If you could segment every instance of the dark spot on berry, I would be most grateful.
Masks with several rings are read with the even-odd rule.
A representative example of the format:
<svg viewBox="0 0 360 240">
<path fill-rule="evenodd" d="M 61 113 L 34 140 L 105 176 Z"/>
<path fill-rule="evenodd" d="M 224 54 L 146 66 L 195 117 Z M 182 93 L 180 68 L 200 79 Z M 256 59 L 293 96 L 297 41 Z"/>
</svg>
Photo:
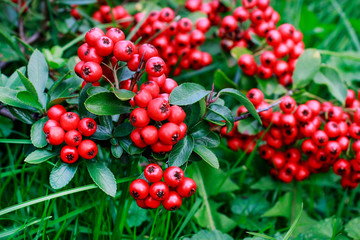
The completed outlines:
<svg viewBox="0 0 360 240">
<path fill-rule="evenodd" d="M 74 155 L 72 154 L 67 154 L 66 157 L 67 160 L 72 161 L 74 159 Z"/>
<path fill-rule="evenodd" d="M 178 209 L 178 206 L 174 206 L 169 209 L 172 211 L 174 211 Z"/>
<path fill-rule="evenodd" d="M 152 166 L 148 168 L 148 172 L 151 173 L 153 173 L 155 168 Z"/>
<path fill-rule="evenodd" d="M 327 160 L 326 156 L 322 155 L 323 156 L 320 156 L 319 160 L 323 162 L 325 162 Z"/>
<path fill-rule="evenodd" d="M 193 195 L 195 192 L 196 191 L 195 188 L 192 188 L 189 193 L 189 196 Z"/>
<path fill-rule="evenodd" d="M 126 48 L 126 52 L 129 56 L 130 55 L 133 53 L 133 48 L 129 46 Z"/>
<path fill-rule="evenodd" d="M 291 158 L 291 154 L 289 152 L 286 156 L 286 158 L 290 159 Z"/>
<path fill-rule="evenodd" d="M 290 175 L 292 172 L 293 171 L 289 168 L 287 168 L 286 171 L 286 173 Z"/>
<path fill-rule="evenodd" d="M 135 199 L 136 198 L 140 197 L 139 193 L 135 191 L 132 191 L 132 195 Z"/>
<path fill-rule="evenodd" d="M 292 133 L 290 129 L 288 129 L 284 132 L 288 135 L 291 135 Z"/>
<path fill-rule="evenodd" d="M 109 45 L 110 44 L 110 40 L 107 38 L 102 38 L 102 40 L 104 44 Z"/>
<path fill-rule="evenodd" d="M 338 171 L 339 174 L 341 175 L 345 173 L 347 171 L 343 168 L 339 168 Z"/>
<path fill-rule="evenodd" d="M 132 124 L 133 122 L 133 124 L 136 123 L 136 117 L 135 116 L 131 116 L 130 120 Z"/>
<path fill-rule="evenodd" d="M 178 182 L 179 181 L 182 179 L 180 172 L 176 171 L 174 175 L 174 176 Z"/>
<path fill-rule="evenodd" d="M 308 116 L 309 115 L 309 111 L 307 110 L 303 110 L 302 114 L 305 116 Z"/>
<path fill-rule="evenodd" d="M 89 67 L 85 67 L 83 70 L 83 74 L 86 76 L 88 76 L 91 72 L 90 68 Z"/>
<path fill-rule="evenodd" d="M 265 156 L 266 155 L 266 151 L 264 150 L 262 150 L 260 154 L 263 156 Z"/>
<path fill-rule="evenodd" d="M 332 125 L 331 126 L 336 129 L 338 128 L 338 125 L 336 123 L 332 123 Z"/>
<path fill-rule="evenodd" d="M 164 14 L 166 18 L 167 17 L 170 15 L 169 12 L 167 12 Z"/>
<path fill-rule="evenodd" d="M 266 39 L 270 42 L 274 41 L 273 40 L 271 36 Z"/>
<path fill-rule="evenodd" d="M 80 141 L 80 137 L 78 136 L 76 136 L 72 139 L 76 142 L 79 142 Z"/>
<path fill-rule="evenodd" d="M 161 113 L 165 113 L 169 111 L 169 105 L 165 103 L 163 103 L 160 107 Z"/>
<path fill-rule="evenodd" d="M 290 103 L 286 103 L 285 106 L 285 108 L 290 109 L 292 106 L 292 104 Z"/>
<path fill-rule="evenodd" d="M 323 143 L 325 142 L 325 139 L 321 137 L 318 139 L 318 142 L 322 144 Z"/>
<path fill-rule="evenodd" d="M 90 120 L 87 124 L 87 127 L 90 129 L 94 129 L 95 126 L 93 122 L 91 121 Z"/>
<path fill-rule="evenodd" d="M 160 190 L 160 191 L 157 192 L 156 195 L 158 198 L 162 199 L 164 196 L 165 195 L 164 192 Z"/>
<path fill-rule="evenodd" d="M 88 152 L 88 156 L 90 156 L 90 157 L 94 156 L 95 152 L 95 150 L 91 150 Z"/>
<path fill-rule="evenodd" d="M 336 148 L 334 148 L 330 150 L 330 152 L 332 155 L 336 155 L 338 151 Z"/>
<path fill-rule="evenodd" d="M 87 49 L 84 54 L 86 57 L 88 55 L 90 50 L 88 49 Z"/>
<path fill-rule="evenodd" d="M 163 68 L 162 64 L 158 63 L 155 63 L 153 66 L 153 68 L 155 72 L 159 72 L 163 70 Z"/>
<path fill-rule="evenodd" d="M 116 28 L 115 29 L 114 31 L 117 33 L 121 33 L 121 30 Z"/>
<path fill-rule="evenodd" d="M 256 18 L 257 20 L 261 20 L 261 16 L 257 16 Z"/>
</svg>

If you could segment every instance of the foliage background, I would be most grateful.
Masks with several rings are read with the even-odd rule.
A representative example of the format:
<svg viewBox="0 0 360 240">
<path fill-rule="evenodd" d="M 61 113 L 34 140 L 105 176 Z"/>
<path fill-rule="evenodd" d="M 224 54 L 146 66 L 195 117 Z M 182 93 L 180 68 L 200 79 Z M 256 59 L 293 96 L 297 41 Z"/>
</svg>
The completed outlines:
<svg viewBox="0 0 360 240">
<path fill-rule="evenodd" d="M 224 140 L 216 150 L 221 166 L 219 171 L 201 163 L 193 163 L 186 169 L 186 174 L 193 177 L 198 184 L 198 194 L 185 201 L 181 209 L 173 213 L 162 211 L 148 211 L 138 208 L 128 194 L 120 194 L 128 189 L 128 182 L 118 183 L 118 191 L 115 198 L 111 198 L 95 187 L 89 186 L 89 190 L 82 188 L 92 182 L 85 168 L 79 167 L 78 173 L 70 184 L 60 191 L 60 196 L 53 198 L 55 191 L 50 187 L 48 177 L 53 166 L 47 163 L 35 166 L 24 164 L 23 159 L 35 148 L 26 141 L 7 141 L 3 139 L 29 139 L 30 126 L 19 122 L 14 122 L 0 115 L 1 144 L 0 150 L 0 238 L 45 239 L 89 239 L 117 239 L 121 234 L 124 239 L 141 239 L 154 237 L 158 239 L 172 239 L 181 237 L 187 239 L 263 239 L 259 237 L 251 237 L 247 231 L 265 233 L 281 240 L 299 212 L 303 202 L 304 210 L 294 231 L 291 239 L 360 239 L 359 222 L 359 190 L 345 191 L 340 186 L 338 177 L 331 173 L 317 175 L 302 183 L 293 183 L 288 185 L 273 181 L 268 175 L 268 168 L 255 151 L 249 155 L 229 151 Z M 28 0 L 30 9 L 23 19 L 25 34 L 28 38 L 41 29 L 41 40 L 19 48 L 17 27 L 20 22 L 10 0 L 1 0 L 0 5 L 0 59 L 1 73 L 9 76 L 18 68 L 26 65 L 27 59 L 21 52 L 22 47 L 28 55 L 32 48 L 42 49 L 51 67 L 51 77 L 57 78 L 73 68 L 77 48 L 71 41 L 77 38 L 77 30 L 85 31 L 93 25 L 85 21 L 75 22 L 71 17 L 67 0 L 52 1 Z M 338 52 L 348 52 L 338 56 L 324 55 L 321 61 L 339 69 L 342 79 L 356 91 L 360 85 L 359 62 L 351 59 L 359 59 L 360 44 L 359 40 L 360 30 L 360 2 L 355 0 L 292 0 L 271 1 L 273 8 L 281 14 L 281 22 L 289 22 L 304 33 L 304 41 L 307 48 L 316 48 L 329 51 L 334 55 Z M 202 70 L 186 72 L 175 79 L 180 83 L 187 81 L 200 83 L 209 89 L 214 79 L 214 73 L 219 67 L 241 89 L 246 90 L 257 86 L 256 82 L 239 74 L 239 69 L 231 57 L 221 52 L 218 39 L 209 39 L 202 48 L 214 56 L 214 64 Z M 128 173 L 124 162 L 111 159 L 105 151 L 102 156 L 109 161 L 109 166 L 118 180 L 137 175 L 140 171 Z M 181 1 L 167 1 L 128 3 L 124 6 L 131 12 L 137 7 L 145 8 L 148 4 L 177 6 Z M 276 83 L 268 83 L 267 99 L 278 99 Z M 237 104 L 225 98 L 227 105 L 235 108 Z M 82 8 L 85 13 L 91 11 L 92 4 Z M 25 206 L 19 204 L 28 200 L 33 205 Z M 320 94 L 320 89 L 312 89 L 311 93 Z M 16 211 L 5 213 L 11 205 Z M 181 16 L 186 16 L 188 12 L 180 11 Z M 115 5 L 122 1 L 113 1 Z M 328 95 L 321 97 L 332 98 Z"/>
</svg>

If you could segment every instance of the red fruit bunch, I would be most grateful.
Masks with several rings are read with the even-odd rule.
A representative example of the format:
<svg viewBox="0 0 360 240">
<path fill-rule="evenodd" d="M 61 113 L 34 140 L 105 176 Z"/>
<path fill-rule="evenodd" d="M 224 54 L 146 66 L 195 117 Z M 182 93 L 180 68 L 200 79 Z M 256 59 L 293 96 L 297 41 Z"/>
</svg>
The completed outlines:
<svg viewBox="0 0 360 240">
<path fill-rule="evenodd" d="M 149 16 L 144 20 L 145 14 L 141 12 L 134 15 L 134 24 L 144 21 L 139 29 L 131 40 L 135 41 L 141 37 L 139 44 L 144 43 L 151 43 L 158 50 L 161 57 L 163 58 L 167 65 L 166 74 L 169 75 L 172 73 L 176 76 L 180 74 L 183 69 L 194 69 L 196 70 L 211 64 L 212 62 L 212 57 L 209 53 L 201 51 L 198 47 L 202 45 L 205 41 L 205 34 L 210 27 L 210 23 L 196 25 L 194 30 L 193 27 L 193 22 L 187 18 L 176 19 L 174 11 L 170 8 L 164 8 L 160 11 L 154 11 L 150 12 Z M 198 21 L 208 21 L 206 18 Z"/>
<path fill-rule="evenodd" d="M 97 21 L 101 23 L 110 23 L 113 21 L 112 17 L 118 23 L 120 27 L 125 28 L 129 27 L 131 24 L 131 16 L 123 6 L 119 5 L 111 9 L 111 8 L 106 2 L 101 4 L 98 8 L 98 10 L 93 13 L 92 18 Z M 71 8 L 70 14 L 77 20 L 81 19 L 82 17 L 77 8 L 77 5 L 71 5 L 72 9 Z"/>
<path fill-rule="evenodd" d="M 62 147 L 60 155 L 62 161 L 69 163 L 73 163 L 77 161 L 80 156 L 86 159 L 92 159 L 97 155 L 98 151 L 97 145 L 91 140 L 87 139 L 83 140 L 83 137 L 89 137 L 93 135 L 97 128 L 96 122 L 91 118 L 85 118 L 81 119 L 75 112 L 67 112 L 63 106 L 59 105 L 55 105 L 48 110 L 47 115 L 49 119 L 45 124 L 43 128 L 47 142 L 52 145 L 62 145 L 65 141 L 66 145 Z"/>
<path fill-rule="evenodd" d="M 182 169 L 174 166 L 167 168 L 164 173 L 160 166 L 156 164 L 149 164 L 144 171 L 144 175 L 147 181 L 143 179 L 136 179 L 130 184 L 129 191 L 131 196 L 135 199 L 138 206 L 145 209 L 156 209 L 162 204 L 165 209 L 169 211 L 173 211 L 180 208 L 183 198 L 192 196 L 196 192 L 197 186 L 194 180 L 190 178 L 186 178 Z M 163 177 L 165 181 L 161 181 Z"/>
<path fill-rule="evenodd" d="M 257 139 L 264 140 L 266 144 L 259 147 L 259 153 L 262 158 L 267 161 L 272 168 L 270 171 L 271 175 L 284 182 L 289 183 L 294 179 L 298 181 L 304 180 L 312 174 L 328 172 L 332 166 L 334 173 L 342 177 L 341 184 L 344 188 L 353 188 L 357 187 L 360 180 L 360 110 L 358 107 L 358 101 L 355 97 L 355 92 L 349 90 L 346 100 L 348 108 L 343 108 L 339 106 L 335 106 L 329 102 L 325 102 L 321 103 L 316 100 L 310 100 L 302 104 L 297 105 L 296 101 L 291 96 L 284 96 L 280 104 L 280 112 L 265 111 L 260 113 L 264 126 L 269 129 L 266 133 L 262 132 L 254 136 L 245 136 L 253 140 L 253 145 Z M 240 134 L 234 130 L 226 135 L 226 129 L 222 129 L 222 134 L 229 138 L 228 143 L 230 148 L 236 151 L 239 149 L 247 150 L 243 147 L 244 143 L 244 134 Z M 256 108 L 262 108 L 263 94 L 259 89 L 253 89 L 248 92 L 247 96 Z M 244 110 L 240 107 L 237 113 L 243 113 Z"/>
<path fill-rule="evenodd" d="M 131 101 L 131 103 L 135 108 L 130 115 L 130 122 L 135 127 L 130 136 L 135 145 L 141 148 L 148 146 L 151 146 L 152 151 L 158 153 L 163 153 L 171 151 L 172 147 L 185 136 L 187 130 L 187 126 L 184 122 L 186 115 L 182 108 L 176 105 L 170 106 L 169 101 L 169 95 L 176 86 L 177 88 L 177 83 L 172 79 L 166 78 L 164 74 L 158 76 L 158 74 L 154 75 L 154 64 L 161 62 L 162 65 L 166 65 L 160 57 L 152 57 L 147 63 L 145 67 L 149 76 L 149 81 L 142 84 L 140 90 Z"/>
<path fill-rule="evenodd" d="M 208 28 L 212 25 L 218 25 L 221 21 L 221 15 L 219 14 L 227 12 L 231 9 L 224 4 L 219 0 L 213 0 L 206 2 L 201 1 L 203 0 L 187 0 L 185 4 L 185 8 L 186 8 L 191 12 L 197 12 L 197 11 L 205 13 L 208 17 L 206 22 L 202 17 L 201 21 L 200 18 L 196 23 L 196 25 L 203 26 L 208 26 Z"/>
</svg>

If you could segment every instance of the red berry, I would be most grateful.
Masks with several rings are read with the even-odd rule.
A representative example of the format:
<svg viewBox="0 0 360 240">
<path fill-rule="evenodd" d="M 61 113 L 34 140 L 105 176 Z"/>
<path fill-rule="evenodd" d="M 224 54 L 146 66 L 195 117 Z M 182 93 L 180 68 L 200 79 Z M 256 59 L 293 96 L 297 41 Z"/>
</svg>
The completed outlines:
<svg viewBox="0 0 360 240">
<path fill-rule="evenodd" d="M 120 61 L 124 61 L 126 62 L 130 60 L 133 55 L 137 53 L 137 50 L 135 46 L 131 41 L 123 40 L 122 41 L 118 41 L 115 45 L 113 49 L 113 53 L 116 58 Z"/>
<path fill-rule="evenodd" d="M 282 38 L 280 32 L 277 30 L 272 30 L 268 32 L 266 36 L 266 41 L 270 46 L 275 47 L 282 42 Z"/>
<path fill-rule="evenodd" d="M 78 129 L 81 134 L 88 137 L 92 135 L 96 132 L 97 126 L 96 122 L 91 118 L 84 118 L 82 119 L 81 119 L 78 125 Z"/>
<path fill-rule="evenodd" d="M 296 148 L 291 148 L 289 149 L 285 152 L 285 155 L 288 162 L 299 162 L 301 159 L 301 152 Z"/>
<path fill-rule="evenodd" d="M 142 57 L 145 62 L 149 60 L 149 59 L 153 57 L 157 57 L 159 54 L 157 49 L 151 44 L 146 43 L 146 44 L 141 45 L 139 49 L 139 56 L 141 59 Z"/>
<path fill-rule="evenodd" d="M 163 171 L 161 167 L 159 165 L 155 164 L 150 164 L 145 168 L 144 173 L 144 175 L 146 179 L 150 182 L 154 182 L 153 183 L 161 181 L 163 175 Z"/>
<path fill-rule="evenodd" d="M 66 131 L 74 130 L 77 129 L 80 119 L 78 115 L 78 114 L 71 112 L 67 112 L 63 114 L 60 119 L 60 124 L 62 128 Z"/>
<path fill-rule="evenodd" d="M 274 70 L 273 68 L 274 74 L 278 77 L 279 77 L 283 76 L 287 74 L 289 69 L 287 62 L 283 61 L 284 60 L 280 60 L 276 62 L 274 66 Z"/>
<path fill-rule="evenodd" d="M 262 11 L 259 9 L 253 9 L 255 10 L 251 11 L 250 15 L 250 19 L 253 24 L 257 25 L 263 21 L 264 19 L 264 15 L 263 11 Z"/>
<path fill-rule="evenodd" d="M 324 130 L 327 135 L 332 138 L 338 137 L 340 134 L 340 130 L 337 123 L 333 121 L 330 121 L 325 124 Z"/>
<path fill-rule="evenodd" d="M 170 112 L 169 116 L 167 120 L 170 122 L 174 123 L 179 124 L 185 120 L 186 115 L 184 111 L 181 107 L 175 105 L 170 107 Z"/>
<path fill-rule="evenodd" d="M 192 28 L 192 21 L 190 19 L 186 18 L 183 18 L 179 20 L 177 27 L 178 31 L 183 32 L 190 32 Z"/>
<path fill-rule="evenodd" d="M 170 114 L 170 108 L 169 103 L 165 100 L 161 98 L 154 98 L 156 99 L 152 99 L 148 104 L 147 109 L 148 116 L 152 119 L 156 121 L 162 121 L 166 119 L 167 119 Z"/>
<path fill-rule="evenodd" d="M 307 140 L 304 140 L 301 146 L 302 151 L 306 154 L 309 155 L 315 154 L 318 150 L 318 148 L 316 144 L 310 139 L 305 139 Z"/>
<path fill-rule="evenodd" d="M 287 172 L 286 169 L 281 169 L 279 172 L 278 178 L 282 181 L 286 183 L 290 183 L 293 179 L 293 175 L 292 174 Z"/>
<path fill-rule="evenodd" d="M 49 128 L 49 130 L 47 134 L 46 135 L 46 139 L 49 144 L 54 145 L 59 145 L 63 143 L 65 135 L 65 130 L 64 132 L 63 128 L 56 126 L 52 126 L 54 127 Z"/>
<path fill-rule="evenodd" d="M 325 146 L 327 143 L 329 138 L 325 131 L 321 130 L 318 130 L 312 135 L 312 139 L 314 143 L 318 146 Z"/>
<path fill-rule="evenodd" d="M 49 119 L 51 119 L 59 122 L 61 117 L 65 112 L 66 114 L 66 109 L 62 106 L 58 104 L 53 106 L 47 111 L 47 117 L 48 115 Z"/>
<path fill-rule="evenodd" d="M 167 185 L 163 182 L 159 181 L 152 184 L 149 191 L 150 196 L 154 198 L 155 200 L 162 201 L 167 198 L 169 193 L 169 189 Z"/>
<path fill-rule="evenodd" d="M 83 66 L 85 62 L 83 61 L 79 61 L 81 62 L 78 62 L 75 66 L 74 70 L 77 75 L 77 76 L 81 77 L 82 70 L 82 66 Z"/>
<path fill-rule="evenodd" d="M 133 126 L 138 128 L 142 128 L 148 125 L 150 121 L 150 119 L 148 115 L 146 110 L 143 108 L 137 108 L 133 110 L 130 115 L 130 121 Z"/>
<path fill-rule="evenodd" d="M 312 117 L 312 112 L 310 108 L 307 105 L 303 104 L 301 105 L 299 105 L 294 114 L 295 118 L 300 121 L 303 122 L 309 121 Z"/>
<path fill-rule="evenodd" d="M 211 23 L 209 19 L 207 18 L 202 17 L 202 18 L 197 19 L 197 20 L 195 24 L 196 29 L 197 29 L 203 32 L 204 33 L 208 31 L 211 26 Z"/>
<path fill-rule="evenodd" d="M 158 131 L 156 127 L 150 125 L 145 127 L 140 131 L 140 136 L 145 144 L 150 145 L 155 144 L 158 140 Z"/>
<path fill-rule="evenodd" d="M 133 54 L 129 61 L 128 60 L 127 65 L 129 69 L 129 70 L 134 71 L 136 71 L 138 68 L 140 64 L 140 58 L 141 58 L 139 54 Z"/>
<path fill-rule="evenodd" d="M 78 147 L 78 151 L 80 156 L 86 159 L 90 159 L 94 158 L 97 154 L 98 153 L 98 149 L 97 145 L 91 140 L 87 139 L 81 142 Z"/>
<path fill-rule="evenodd" d="M 95 46 L 96 50 L 96 53 L 100 56 L 106 56 L 110 55 L 113 51 L 114 46 L 114 42 L 110 38 L 106 36 L 101 36 L 97 41 Z"/>
<path fill-rule="evenodd" d="M 280 109 L 285 113 L 289 113 L 293 112 L 296 106 L 296 102 L 295 101 L 292 97 L 288 96 L 286 96 L 282 98 L 280 105 Z"/>
<path fill-rule="evenodd" d="M 144 201 L 146 207 L 151 209 L 155 209 L 159 207 L 161 203 L 161 201 L 159 201 L 154 198 L 150 196 L 147 196 Z"/>
<path fill-rule="evenodd" d="M 120 82 L 120 89 L 123 89 L 130 90 L 131 83 L 131 79 L 123 81 Z M 136 93 L 138 89 L 137 84 L 135 84 L 133 89 L 132 91 Z"/>
<path fill-rule="evenodd" d="M 145 69 L 148 75 L 152 76 L 157 77 L 161 76 L 165 71 L 165 67 L 166 67 L 165 63 L 163 59 L 159 57 L 152 57 L 146 62 Z"/>
<path fill-rule="evenodd" d="M 250 9 L 256 6 L 257 1 L 255 0 L 242 0 L 242 4 L 246 9 Z"/>
<path fill-rule="evenodd" d="M 161 90 L 162 92 L 170 94 L 173 90 L 173 89 L 177 87 L 178 85 L 176 81 L 170 78 L 166 78 L 164 83 L 162 87 L 161 86 Z"/>
<path fill-rule="evenodd" d="M 282 169 L 284 166 L 286 162 L 285 155 L 283 152 L 277 152 L 272 156 L 271 161 L 272 165 L 277 169 Z"/>
<path fill-rule="evenodd" d="M 327 115 L 329 121 L 341 122 L 340 121 L 342 120 L 343 112 L 342 108 L 341 107 L 337 107 L 336 106 L 332 107 L 328 110 Z"/>
<path fill-rule="evenodd" d="M 138 200 L 141 199 L 145 199 L 149 194 L 149 185 L 145 180 L 141 179 L 135 179 L 130 185 L 129 190 L 130 194 L 133 198 Z"/>
<path fill-rule="evenodd" d="M 302 181 L 309 177 L 310 175 L 310 173 L 308 169 L 304 166 L 299 166 L 298 170 L 295 176 L 295 179 L 298 181 Z"/>
<path fill-rule="evenodd" d="M 142 90 L 146 90 L 151 94 L 152 98 L 154 98 L 158 97 L 158 96 L 160 92 L 160 90 L 158 84 L 154 81 L 150 81 L 143 83 L 140 88 Z"/>
<path fill-rule="evenodd" d="M 111 28 L 107 31 L 106 36 L 109 37 L 113 42 L 113 44 L 115 44 L 120 41 L 125 40 L 125 35 L 122 30 L 121 30 L 118 28 Z"/>
<path fill-rule="evenodd" d="M 341 147 L 338 142 L 334 141 L 329 141 L 325 146 L 325 150 L 327 154 L 331 157 L 336 158 L 340 156 L 341 152 Z"/>
<path fill-rule="evenodd" d="M 352 123 L 349 127 L 349 134 L 352 138 L 356 139 L 360 139 L 360 126 L 355 123 Z"/>
<path fill-rule="evenodd" d="M 176 188 L 176 192 L 182 197 L 189 197 L 193 195 L 196 192 L 197 186 L 194 180 L 190 178 L 184 178 Z"/>
<path fill-rule="evenodd" d="M 321 110 L 321 105 L 319 101 L 315 100 L 310 100 L 306 102 L 306 105 L 311 109 L 313 117 L 314 116 L 320 115 L 319 114 Z"/>
<path fill-rule="evenodd" d="M 85 36 L 85 40 L 89 46 L 96 46 L 96 44 L 97 40 L 101 38 L 101 37 L 105 35 L 103 31 L 101 29 L 97 28 L 93 28 L 87 32 Z"/>
<path fill-rule="evenodd" d="M 264 99 L 264 95 L 261 90 L 254 88 L 250 90 L 249 90 L 247 94 L 247 96 L 251 102 L 252 102 L 255 107 L 259 105 Z"/>
<path fill-rule="evenodd" d="M 164 74 L 158 77 L 150 76 L 148 76 L 148 80 L 151 81 L 153 81 L 157 83 L 160 88 L 164 85 L 166 79 L 166 75 Z"/>
<path fill-rule="evenodd" d="M 351 171 L 351 166 L 350 162 L 344 159 L 339 159 L 339 160 L 335 162 L 333 166 L 333 170 L 335 174 L 343 176 L 344 175 L 349 175 Z"/>
<path fill-rule="evenodd" d="M 137 198 L 136 203 L 138 206 L 139 207 L 145 209 L 147 209 L 148 208 L 145 203 L 145 200 L 143 199 L 138 199 Z"/>
<path fill-rule="evenodd" d="M 174 211 L 179 208 L 180 208 L 181 204 L 182 204 L 182 200 L 178 193 L 177 193 L 174 191 L 170 191 L 167 198 L 166 199 L 162 201 L 162 204 L 165 209 L 169 211 Z"/>
<path fill-rule="evenodd" d="M 231 32 L 236 30 L 238 24 L 236 18 L 230 15 L 224 17 L 221 23 L 221 27 L 225 29 L 227 32 Z"/>
<path fill-rule="evenodd" d="M 185 137 L 187 130 L 187 125 L 183 122 L 178 125 L 180 130 L 179 140 L 183 139 Z"/>
<path fill-rule="evenodd" d="M 134 129 L 130 135 L 131 140 L 132 140 L 137 147 L 141 148 L 145 148 L 147 145 L 143 140 L 142 136 L 141 135 L 141 129 L 137 128 L 135 129 Z"/>
<path fill-rule="evenodd" d="M 238 64 L 242 70 L 243 70 L 246 75 L 254 75 L 256 72 L 257 66 L 253 55 L 249 54 L 243 54 L 238 60 Z"/>
<path fill-rule="evenodd" d="M 66 144 L 70 146 L 71 146 L 75 147 L 79 145 L 82 140 L 82 136 L 79 131 L 73 130 L 69 130 L 71 131 L 66 132 L 64 139 Z"/>
<path fill-rule="evenodd" d="M 149 102 L 152 100 L 152 96 L 150 92 L 146 90 L 140 90 L 135 96 L 134 98 L 135 102 L 136 105 L 142 108 L 146 108 L 147 107 Z"/>
<path fill-rule="evenodd" d="M 284 58 L 287 54 L 288 56 L 289 50 L 288 46 L 283 43 L 278 44 L 275 48 L 274 46 L 274 53 L 277 58 Z"/>
<path fill-rule="evenodd" d="M 250 15 L 249 14 L 248 10 L 243 7 L 238 7 L 234 10 L 233 15 L 238 22 L 244 22 L 248 20 Z"/>
<path fill-rule="evenodd" d="M 179 141 L 180 131 L 180 130 L 178 126 L 179 125 L 169 122 L 161 126 L 161 127 L 159 130 L 159 137 L 160 141 L 164 143 L 169 145 L 177 143 Z"/>
<path fill-rule="evenodd" d="M 172 149 L 173 145 L 167 145 L 162 143 L 162 142 L 159 141 L 154 144 L 152 146 L 151 144 L 151 148 L 153 152 L 162 154 L 163 153 L 170 152 Z"/>
<path fill-rule="evenodd" d="M 284 40 L 285 39 L 292 38 L 295 31 L 294 25 L 293 27 L 291 24 L 286 23 L 281 25 L 278 28 L 278 30 Z"/>
<path fill-rule="evenodd" d="M 64 146 L 61 150 L 61 151 L 60 155 L 63 162 L 64 161 L 66 163 L 73 163 L 77 161 L 79 157 L 78 151 L 76 147 L 70 146 Z"/>
<path fill-rule="evenodd" d="M 261 64 L 266 67 L 273 67 L 275 64 L 277 60 L 276 56 L 275 55 L 272 51 L 265 51 L 265 52 L 261 54 L 260 59 Z"/>
<path fill-rule="evenodd" d="M 184 173 L 182 169 L 178 167 L 174 166 L 170 166 L 172 167 L 167 168 L 164 173 L 164 179 L 165 183 L 171 187 L 175 187 L 177 186 L 183 181 L 184 177 Z"/>
<path fill-rule="evenodd" d="M 50 119 L 44 124 L 43 131 L 46 135 L 48 133 L 50 128 L 53 127 L 60 127 L 60 126 L 59 122 L 51 119 Z"/>
<path fill-rule="evenodd" d="M 340 146 L 342 151 L 346 151 L 347 150 L 349 146 L 349 142 L 350 142 L 348 138 L 345 136 L 340 136 L 336 141 L 338 142 Z"/>
<path fill-rule="evenodd" d="M 94 62 L 86 62 L 82 67 L 81 76 L 85 81 L 90 82 L 96 82 L 100 80 L 103 74 L 102 68 L 101 67 L 98 63 Z"/>
</svg>

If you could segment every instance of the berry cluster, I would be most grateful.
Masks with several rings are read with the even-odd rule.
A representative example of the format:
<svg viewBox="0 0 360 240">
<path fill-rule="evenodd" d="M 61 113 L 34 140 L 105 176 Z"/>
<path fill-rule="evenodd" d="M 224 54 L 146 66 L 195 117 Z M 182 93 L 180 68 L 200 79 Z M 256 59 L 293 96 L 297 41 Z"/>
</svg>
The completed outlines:
<svg viewBox="0 0 360 240">
<path fill-rule="evenodd" d="M 135 199 L 138 206 L 147 209 L 153 209 L 157 208 L 162 204 L 165 209 L 169 211 L 173 211 L 181 207 L 183 197 L 191 197 L 196 192 L 197 186 L 194 180 L 190 178 L 185 178 L 183 170 L 178 167 L 170 167 L 166 169 L 164 173 L 161 167 L 156 164 L 149 164 L 144 171 L 144 175 L 151 185 L 146 181 L 142 179 L 134 180 L 131 184 L 129 189 L 131 196 Z M 161 181 L 163 177 L 165 181 Z"/>
<path fill-rule="evenodd" d="M 170 106 L 169 103 L 169 95 L 176 86 L 177 88 L 177 83 L 172 79 L 166 78 L 164 74 L 158 76 L 158 74 L 154 76 L 151 68 L 149 71 L 149 81 L 142 84 L 140 90 L 131 101 L 131 105 L 139 107 L 133 110 L 130 115 L 130 121 L 133 126 L 136 127 L 130 135 L 132 140 L 138 147 L 143 148 L 150 145 L 153 152 L 160 153 L 170 152 L 174 144 L 175 144 L 185 136 L 187 130 L 187 126 L 184 122 L 186 115 L 182 108 L 176 105 Z M 152 59 L 157 59 L 157 62 L 162 61 L 161 58 L 153 57 L 146 63 L 146 69 L 148 68 L 148 64 L 154 65 Z"/>
<path fill-rule="evenodd" d="M 67 163 L 73 163 L 77 161 L 80 156 L 86 159 L 92 159 L 97 155 L 98 149 L 96 144 L 91 140 L 87 139 L 83 141 L 83 137 L 89 137 L 94 134 L 97 128 L 96 122 L 91 118 L 85 118 L 81 119 L 75 112 L 67 112 L 63 106 L 59 105 L 55 105 L 48 110 L 47 115 L 49 119 L 45 124 L 43 128 L 47 142 L 52 145 L 61 145 L 65 141 L 66 145 L 62 147 L 60 156 L 63 161 Z"/>
<path fill-rule="evenodd" d="M 264 140 L 267 143 L 259 148 L 260 156 L 265 160 L 273 167 L 269 173 L 284 182 L 288 183 L 294 180 L 301 181 L 307 178 L 312 174 L 329 171 L 331 166 L 336 174 L 342 176 L 341 184 L 344 188 L 348 187 L 355 188 L 360 181 L 360 115 L 359 102 L 355 97 L 355 92 L 349 89 L 346 103 L 350 108 L 344 109 L 329 102 L 325 102 L 321 103 L 316 100 L 310 100 L 303 104 L 297 105 L 295 100 L 289 96 L 284 96 L 280 104 L 280 108 L 281 112 L 273 112 L 270 110 L 260 113 L 265 127 L 269 127 L 268 133 L 262 132 L 254 136 L 239 135 L 235 129 L 227 135 L 230 139 L 228 143 L 230 148 L 234 150 L 240 149 L 244 143 L 244 138 L 256 139 L 256 138 Z M 263 93 L 258 89 L 253 89 L 248 92 L 247 96 L 255 107 L 259 107 L 262 103 L 264 99 Z M 241 106 L 237 112 L 241 114 L 244 110 Z M 226 136 L 226 128 L 221 132 Z"/>
<path fill-rule="evenodd" d="M 178 21 L 176 20 L 174 11 L 170 8 L 164 8 L 160 11 L 152 11 L 143 23 L 131 40 L 135 41 L 141 37 L 140 43 L 144 43 L 149 42 L 156 47 L 160 54 L 167 64 L 167 76 L 172 72 L 175 76 L 179 75 L 182 69 L 199 69 L 212 63 L 212 56 L 208 53 L 198 49 L 205 41 L 205 34 L 210 26 L 210 22 L 205 18 L 200 19 L 196 22 L 195 29 L 193 29 L 193 24 L 191 20 L 187 18 L 182 18 Z M 145 16 L 145 14 L 141 12 L 134 15 L 135 24 L 142 21 Z"/>
<path fill-rule="evenodd" d="M 207 21 L 203 20 L 203 18 L 200 22 L 200 20 L 195 23 L 201 25 L 205 24 L 210 27 L 210 25 L 216 25 L 220 24 L 221 20 L 221 15 L 219 14 L 223 13 L 228 12 L 230 9 L 223 4 L 220 0 L 212 0 L 208 2 L 204 2 L 201 0 L 187 0 L 185 4 L 185 8 L 187 8 L 190 12 L 194 12 L 199 11 L 204 13 L 208 15 Z"/>
<path fill-rule="evenodd" d="M 100 6 L 98 10 L 93 13 L 92 18 L 96 20 L 101 23 L 111 23 L 114 17 L 114 19 L 122 28 L 126 28 L 130 26 L 131 24 L 131 16 L 123 6 L 119 5 L 111 9 L 111 7 L 105 3 L 105 4 Z M 82 17 L 79 12 L 77 8 L 77 5 L 71 5 L 72 9 L 71 8 L 70 14 L 77 20 L 81 19 Z"/>
</svg>

